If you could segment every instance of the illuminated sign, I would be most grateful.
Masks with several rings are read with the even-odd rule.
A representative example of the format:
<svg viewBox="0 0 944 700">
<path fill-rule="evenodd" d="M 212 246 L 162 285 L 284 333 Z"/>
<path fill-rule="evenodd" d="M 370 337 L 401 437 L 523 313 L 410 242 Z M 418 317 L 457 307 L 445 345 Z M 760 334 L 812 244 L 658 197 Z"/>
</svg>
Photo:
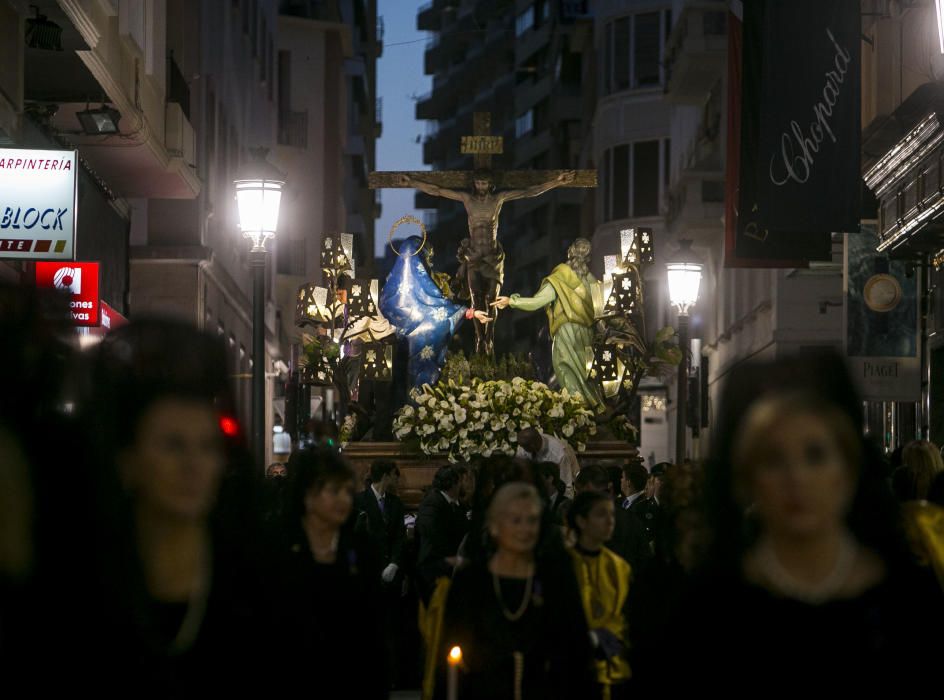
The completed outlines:
<svg viewBox="0 0 944 700">
<path fill-rule="evenodd" d="M 0 259 L 69 260 L 73 259 L 76 227 L 76 206 L 77 156 L 75 151 L 16 149 L 0 148 Z"/>
<path fill-rule="evenodd" d="M 128 319 L 118 312 L 104 301 L 101 301 L 101 326 L 103 331 L 109 331 L 128 324 Z"/>
<path fill-rule="evenodd" d="M 36 262 L 36 287 L 57 289 L 70 295 L 70 308 L 73 324 L 77 326 L 92 327 L 99 326 L 101 305 L 99 294 L 99 262 L 63 262 Z"/>
</svg>

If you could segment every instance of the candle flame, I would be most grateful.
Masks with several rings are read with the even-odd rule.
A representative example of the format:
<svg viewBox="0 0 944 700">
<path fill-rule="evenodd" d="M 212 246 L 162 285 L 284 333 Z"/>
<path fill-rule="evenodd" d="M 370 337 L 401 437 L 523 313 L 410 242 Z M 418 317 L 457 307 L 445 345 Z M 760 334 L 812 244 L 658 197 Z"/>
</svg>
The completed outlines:
<svg viewBox="0 0 944 700">
<path fill-rule="evenodd" d="M 461 663 L 462 659 L 462 649 L 458 646 L 453 646 L 450 651 L 448 656 L 450 664 L 457 664 Z"/>
</svg>

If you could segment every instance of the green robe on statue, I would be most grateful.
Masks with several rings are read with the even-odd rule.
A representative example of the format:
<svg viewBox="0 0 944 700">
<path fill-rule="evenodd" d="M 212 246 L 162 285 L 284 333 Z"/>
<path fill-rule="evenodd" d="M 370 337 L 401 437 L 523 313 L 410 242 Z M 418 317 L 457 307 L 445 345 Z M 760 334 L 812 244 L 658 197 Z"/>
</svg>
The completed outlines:
<svg viewBox="0 0 944 700">
<path fill-rule="evenodd" d="M 595 289 L 599 284 L 592 275 L 578 276 L 568 264 L 559 264 L 545 280 L 534 297 L 523 297 L 518 294 L 511 295 L 509 307 L 526 311 L 533 311 L 546 307 L 552 339 L 552 361 L 558 384 L 572 393 L 579 393 L 592 407 L 603 408 L 603 402 L 599 389 L 587 380 L 588 370 L 592 355 Z"/>
</svg>

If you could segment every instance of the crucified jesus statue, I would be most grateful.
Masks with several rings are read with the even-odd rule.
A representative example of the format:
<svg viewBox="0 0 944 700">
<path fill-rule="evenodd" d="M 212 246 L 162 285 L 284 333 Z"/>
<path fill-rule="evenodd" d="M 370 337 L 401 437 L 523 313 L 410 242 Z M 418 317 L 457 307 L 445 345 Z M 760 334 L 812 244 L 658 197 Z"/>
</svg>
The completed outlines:
<svg viewBox="0 0 944 700">
<path fill-rule="evenodd" d="M 540 195 L 556 187 L 567 186 L 576 180 L 576 172 L 572 170 L 562 171 L 553 178 L 526 188 L 495 191 L 491 172 L 475 171 L 472 191 L 451 189 L 420 180 L 409 174 L 401 174 L 398 184 L 402 187 L 413 187 L 427 194 L 462 202 L 468 215 L 469 237 L 461 241 L 457 257 L 459 261 L 457 278 L 468 291 L 471 307 L 475 310 L 489 313 L 499 294 L 503 280 L 505 254 L 497 238 L 499 217 L 502 206 L 507 201 Z M 476 335 L 475 352 L 492 355 L 494 351 L 494 325 L 475 322 L 474 326 Z"/>
</svg>

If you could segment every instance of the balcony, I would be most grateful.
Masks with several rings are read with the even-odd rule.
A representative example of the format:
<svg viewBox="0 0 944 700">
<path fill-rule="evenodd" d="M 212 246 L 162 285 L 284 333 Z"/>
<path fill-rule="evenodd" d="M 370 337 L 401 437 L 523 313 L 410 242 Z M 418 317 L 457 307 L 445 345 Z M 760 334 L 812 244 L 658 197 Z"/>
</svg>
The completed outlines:
<svg viewBox="0 0 944 700">
<path fill-rule="evenodd" d="M 666 222 L 670 231 L 679 231 L 699 242 L 704 234 L 721 231 L 724 211 L 724 182 L 722 174 L 700 173 L 691 172 L 683 175 L 668 194 Z"/>
<path fill-rule="evenodd" d="M 182 105 L 175 102 L 168 102 L 166 106 L 165 123 L 165 144 L 168 154 L 172 159 L 180 161 L 179 165 L 192 164 L 196 162 L 196 144 L 194 130 L 185 113 Z"/>
<path fill-rule="evenodd" d="M 726 3 L 719 1 L 697 1 L 687 3 L 668 40 L 664 62 L 667 76 L 666 87 L 666 99 L 681 103 L 698 103 L 723 74 L 726 66 L 727 42 L 727 16 Z"/>
<path fill-rule="evenodd" d="M 27 53 L 24 70 L 26 99 L 57 104 L 58 110 L 49 122 L 49 126 L 67 138 L 100 176 L 121 196 L 163 199 L 193 199 L 200 192 L 201 182 L 196 173 L 195 134 L 187 115 L 189 108 L 189 87 L 173 60 L 159 61 L 148 72 L 143 46 L 162 39 L 154 32 L 136 29 L 138 25 L 131 21 L 138 6 L 132 4 L 127 27 L 115 18 L 107 3 L 82 3 L 72 0 L 46 6 L 52 20 L 63 27 L 63 52 L 32 51 Z M 106 104 L 119 112 L 118 135 L 87 135 L 81 130 L 77 113 L 87 109 L 89 95 L 100 96 L 92 106 Z M 157 55 L 163 55 L 165 46 L 159 45 Z"/>
<path fill-rule="evenodd" d="M 720 134 L 721 116 L 718 100 L 713 98 L 707 103 L 705 115 L 688 146 L 680 158 L 679 176 L 674 180 L 666 199 L 666 223 L 670 230 L 682 231 L 698 240 L 700 232 L 715 232 L 720 230 L 724 207 L 724 176 Z"/>
<path fill-rule="evenodd" d="M 172 55 L 167 58 L 166 77 L 166 98 L 168 103 L 178 103 L 184 115 L 188 120 L 190 117 L 190 89 L 181 71 Z"/>
<path fill-rule="evenodd" d="M 545 22 L 541 27 L 530 29 L 516 39 L 515 46 L 515 54 L 516 60 L 519 64 L 526 61 L 531 58 L 533 54 L 549 43 L 551 36 L 551 22 Z"/>
<path fill-rule="evenodd" d="M 554 87 L 551 76 L 548 75 L 538 80 L 524 83 L 518 86 L 515 91 L 515 102 L 516 112 L 520 114 L 525 112 L 550 95 Z"/>
</svg>

